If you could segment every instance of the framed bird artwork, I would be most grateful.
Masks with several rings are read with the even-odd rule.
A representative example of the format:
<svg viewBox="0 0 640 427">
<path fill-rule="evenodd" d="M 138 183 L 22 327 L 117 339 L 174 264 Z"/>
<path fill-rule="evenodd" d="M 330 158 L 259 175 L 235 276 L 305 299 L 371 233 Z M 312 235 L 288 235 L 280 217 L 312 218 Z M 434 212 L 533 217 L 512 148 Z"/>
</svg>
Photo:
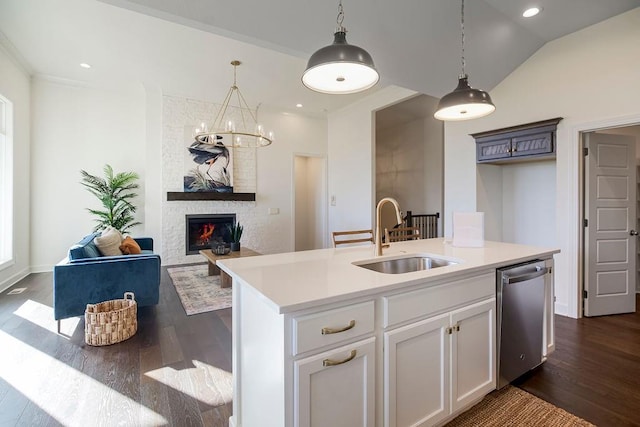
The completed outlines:
<svg viewBox="0 0 640 427">
<path fill-rule="evenodd" d="M 227 147 L 223 145 L 221 136 L 214 137 L 207 137 L 205 141 L 197 141 L 193 139 L 186 146 L 185 161 L 184 192 L 222 192 L 233 193 L 233 172 L 232 153 Z"/>
</svg>

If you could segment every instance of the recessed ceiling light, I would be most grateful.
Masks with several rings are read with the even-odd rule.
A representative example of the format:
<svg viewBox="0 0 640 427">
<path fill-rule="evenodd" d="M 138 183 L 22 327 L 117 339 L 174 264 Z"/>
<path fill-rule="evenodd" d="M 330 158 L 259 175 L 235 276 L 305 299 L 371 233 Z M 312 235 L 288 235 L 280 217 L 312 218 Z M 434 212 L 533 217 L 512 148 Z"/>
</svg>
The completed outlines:
<svg viewBox="0 0 640 427">
<path fill-rule="evenodd" d="M 297 104 L 296 105 L 297 108 L 301 108 L 304 106 L 300 103 L 299 103 Z"/>
<path fill-rule="evenodd" d="M 80 67 L 87 69 L 91 68 L 91 65 L 87 63 L 79 63 Z"/>
<path fill-rule="evenodd" d="M 523 17 L 527 18 L 535 16 L 543 9 L 535 6 L 524 11 L 522 15 Z"/>
</svg>

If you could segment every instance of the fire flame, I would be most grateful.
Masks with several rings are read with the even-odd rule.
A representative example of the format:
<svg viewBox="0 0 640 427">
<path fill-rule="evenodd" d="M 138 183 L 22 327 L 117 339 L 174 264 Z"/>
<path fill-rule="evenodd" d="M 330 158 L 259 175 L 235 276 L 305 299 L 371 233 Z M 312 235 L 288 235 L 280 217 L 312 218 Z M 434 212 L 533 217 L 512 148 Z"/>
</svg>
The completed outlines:
<svg viewBox="0 0 640 427">
<path fill-rule="evenodd" d="M 209 243 L 209 241 L 215 229 L 215 225 L 211 224 L 204 224 L 201 229 L 200 231 L 199 240 L 201 244 L 205 244 Z"/>
</svg>

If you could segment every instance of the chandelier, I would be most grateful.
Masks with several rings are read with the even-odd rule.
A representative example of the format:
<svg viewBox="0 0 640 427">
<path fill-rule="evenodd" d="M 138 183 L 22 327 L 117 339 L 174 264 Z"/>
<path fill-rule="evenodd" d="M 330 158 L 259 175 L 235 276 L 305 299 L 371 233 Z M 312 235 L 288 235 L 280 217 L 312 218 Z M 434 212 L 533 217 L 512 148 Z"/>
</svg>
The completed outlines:
<svg viewBox="0 0 640 427">
<path fill-rule="evenodd" d="M 195 129 L 194 137 L 197 142 L 208 144 L 222 145 L 235 148 L 255 148 L 269 146 L 274 140 L 274 131 L 266 132 L 263 126 L 257 122 L 257 110 L 252 110 L 248 105 L 237 84 L 236 71 L 241 62 L 234 59 L 231 64 L 234 68 L 234 78 L 233 83 L 222 103 L 214 120 L 209 126 L 203 122 L 199 128 Z"/>
</svg>

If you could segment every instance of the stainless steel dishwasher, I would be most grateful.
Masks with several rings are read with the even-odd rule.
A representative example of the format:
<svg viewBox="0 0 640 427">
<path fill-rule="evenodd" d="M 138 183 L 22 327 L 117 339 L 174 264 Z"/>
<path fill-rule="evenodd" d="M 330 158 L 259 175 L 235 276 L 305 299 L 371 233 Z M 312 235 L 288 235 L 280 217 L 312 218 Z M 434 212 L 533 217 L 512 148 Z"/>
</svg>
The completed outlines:
<svg viewBox="0 0 640 427">
<path fill-rule="evenodd" d="M 496 324 L 497 328 L 498 382 L 498 388 L 502 388 L 520 376 L 542 363 L 545 292 L 545 275 L 550 273 L 550 269 L 546 267 L 544 261 L 536 261 L 528 263 L 497 269 L 497 315 Z"/>
</svg>

